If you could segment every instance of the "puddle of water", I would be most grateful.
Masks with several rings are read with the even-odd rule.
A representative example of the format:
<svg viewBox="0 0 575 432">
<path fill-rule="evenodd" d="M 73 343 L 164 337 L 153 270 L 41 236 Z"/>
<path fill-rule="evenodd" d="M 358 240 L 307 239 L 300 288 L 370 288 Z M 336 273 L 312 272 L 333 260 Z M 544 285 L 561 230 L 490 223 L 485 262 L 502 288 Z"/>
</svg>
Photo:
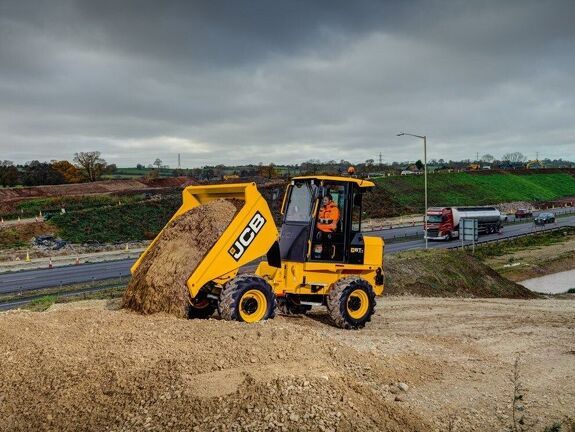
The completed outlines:
<svg viewBox="0 0 575 432">
<path fill-rule="evenodd" d="M 575 288 L 575 270 L 566 271 L 531 279 L 519 282 L 529 290 L 541 293 L 554 294 L 563 293 L 572 288 Z"/>
</svg>

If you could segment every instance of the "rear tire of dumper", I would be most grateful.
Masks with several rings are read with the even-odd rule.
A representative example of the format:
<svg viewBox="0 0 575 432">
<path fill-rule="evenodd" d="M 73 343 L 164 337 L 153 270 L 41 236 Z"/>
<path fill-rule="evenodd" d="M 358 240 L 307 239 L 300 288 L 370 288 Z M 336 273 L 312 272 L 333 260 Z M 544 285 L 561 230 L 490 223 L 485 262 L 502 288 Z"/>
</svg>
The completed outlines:
<svg viewBox="0 0 575 432">
<path fill-rule="evenodd" d="M 330 316 L 334 324 L 338 327 L 346 329 L 358 329 L 362 328 L 370 321 L 375 309 L 375 294 L 371 285 L 365 280 L 358 277 L 349 277 L 340 280 L 334 284 L 327 297 L 327 308 Z"/>
<path fill-rule="evenodd" d="M 239 276 L 226 283 L 220 297 L 218 305 L 220 314 L 223 319 L 251 323 L 273 318 L 275 315 L 276 306 L 275 295 L 271 287 L 263 278 L 250 274 Z"/>
</svg>

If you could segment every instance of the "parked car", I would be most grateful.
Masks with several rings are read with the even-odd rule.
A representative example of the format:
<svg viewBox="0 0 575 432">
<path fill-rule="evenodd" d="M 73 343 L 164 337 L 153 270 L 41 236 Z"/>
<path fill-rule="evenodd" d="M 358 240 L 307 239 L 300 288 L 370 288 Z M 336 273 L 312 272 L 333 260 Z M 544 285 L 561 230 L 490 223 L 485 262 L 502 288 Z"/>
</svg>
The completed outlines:
<svg viewBox="0 0 575 432">
<path fill-rule="evenodd" d="M 515 213 L 515 218 L 517 219 L 528 218 L 533 216 L 533 215 L 532 211 L 528 209 L 520 208 L 521 209 L 517 209 Z"/>
<path fill-rule="evenodd" d="M 555 215 L 552 213 L 540 213 L 534 220 L 535 224 L 538 225 L 544 225 L 550 223 L 555 223 Z"/>
</svg>

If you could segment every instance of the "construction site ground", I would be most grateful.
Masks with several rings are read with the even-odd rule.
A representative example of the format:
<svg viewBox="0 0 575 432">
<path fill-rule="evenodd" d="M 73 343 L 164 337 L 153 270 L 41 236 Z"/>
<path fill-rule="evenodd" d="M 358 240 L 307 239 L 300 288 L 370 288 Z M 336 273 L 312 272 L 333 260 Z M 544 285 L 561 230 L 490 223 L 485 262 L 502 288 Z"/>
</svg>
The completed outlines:
<svg viewBox="0 0 575 432">
<path fill-rule="evenodd" d="M 382 297 L 372 322 L 362 331 L 346 331 L 332 327 L 321 309 L 307 317 L 281 317 L 253 325 L 218 320 L 184 320 L 161 314 L 146 316 L 117 309 L 117 301 L 93 301 L 56 305 L 46 312 L 13 311 L 0 314 L 0 430 L 218 430 L 256 430 L 501 431 L 512 426 L 513 374 L 517 356 L 523 397 L 520 413 L 532 427 L 527 430 L 540 430 L 575 413 L 575 303 L 572 295 L 557 299 L 526 300 Z"/>
</svg>

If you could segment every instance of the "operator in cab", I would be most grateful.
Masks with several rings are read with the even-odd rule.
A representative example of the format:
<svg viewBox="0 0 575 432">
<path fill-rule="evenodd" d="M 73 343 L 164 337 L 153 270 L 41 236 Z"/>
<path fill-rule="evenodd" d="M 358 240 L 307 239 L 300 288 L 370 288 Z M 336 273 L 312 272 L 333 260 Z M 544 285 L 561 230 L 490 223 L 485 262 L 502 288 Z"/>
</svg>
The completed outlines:
<svg viewBox="0 0 575 432">
<path fill-rule="evenodd" d="M 322 198 L 322 205 L 320 209 L 317 221 L 317 229 L 323 232 L 329 233 L 333 233 L 337 230 L 337 226 L 340 218 L 340 212 L 338 207 L 334 202 L 331 194 L 328 194 Z"/>
</svg>

